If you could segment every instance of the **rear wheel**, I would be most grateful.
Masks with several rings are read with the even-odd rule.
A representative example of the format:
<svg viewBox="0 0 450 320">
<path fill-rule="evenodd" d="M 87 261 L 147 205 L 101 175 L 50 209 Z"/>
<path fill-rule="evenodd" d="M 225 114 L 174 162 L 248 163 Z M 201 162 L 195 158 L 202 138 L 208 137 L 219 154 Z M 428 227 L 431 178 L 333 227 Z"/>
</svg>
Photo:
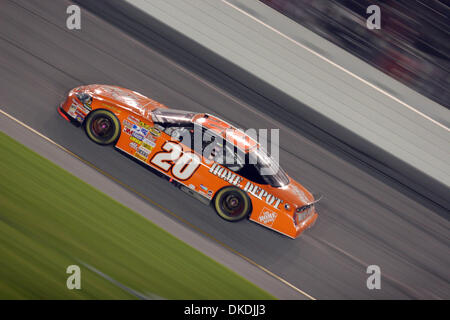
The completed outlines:
<svg viewBox="0 0 450 320">
<path fill-rule="evenodd" d="M 120 123 L 116 116 L 112 112 L 105 110 L 96 110 L 91 112 L 85 122 L 85 130 L 88 137 L 93 141 L 99 144 L 104 145 L 109 145 L 115 142 L 119 138 L 120 132 Z"/>
<path fill-rule="evenodd" d="M 241 220 L 248 216 L 251 211 L 251 203 L 250 199 L 246 193 L 240 189 L 230 186 L 219 190 L 214 199 L 213 204 L 216 211 L 219 216 L 225 220 L 233 222 Z"/>
</svg>

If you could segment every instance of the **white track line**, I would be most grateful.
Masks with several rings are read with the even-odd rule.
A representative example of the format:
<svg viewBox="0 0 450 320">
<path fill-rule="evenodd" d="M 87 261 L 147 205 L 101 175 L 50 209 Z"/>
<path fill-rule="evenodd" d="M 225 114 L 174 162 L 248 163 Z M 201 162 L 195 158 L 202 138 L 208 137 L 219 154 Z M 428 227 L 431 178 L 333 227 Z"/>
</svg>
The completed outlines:
<svg viewBox="0 0 450 320">
<path fill-rule="evenodd" d="M 0 109 L 0 113 L 17 123 L 31 131 L 42 138 L 54 145 L 72 154 L 69 150 L 62 146 L 57 143 L 51 139 L 44 135 L 39 132 L 21 121 L 11 115 Z"/>
<path fill-rule="evenodd" d="M 302 48 L 313 54 L 321 59 L 358 80 L 379 92 L 385 95 L 398 103 L 414 112 L 438 126 L 442 128 L 447 131 L 450 131 L 450 129 L 443 124 L 435 120 L 418 110 L 377 86 L 348 70 L 327 58 L 304 45 L 269 25 L 250 14 L 236 6 L 230 3 L 226 0 L 220 0 L 224 3 L 264 26 L 274 32 L 293 43 Z"/>
<path fill-rule="evenodd" d="M 140 299 L 141 300 L 167 300 L 155 294 L 151 293 L 144 294 L 129 287 L 128 287 L 116 280 L 102 272 L 90 265 L 82 261 L 78 261 L 82 264 L 87 268 L 98 275 L 132 295 Z"/>
</svg>

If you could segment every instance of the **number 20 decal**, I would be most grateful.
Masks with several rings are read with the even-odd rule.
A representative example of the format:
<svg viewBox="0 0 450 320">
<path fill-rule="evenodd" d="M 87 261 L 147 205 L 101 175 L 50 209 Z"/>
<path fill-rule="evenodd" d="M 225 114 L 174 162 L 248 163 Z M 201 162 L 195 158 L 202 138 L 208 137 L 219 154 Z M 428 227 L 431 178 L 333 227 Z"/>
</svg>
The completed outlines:
<svg viewBox="0 0 450 320">
<path fill-rule="evenodd" d="M 167 142 L 163 145 L 162 149 L 168 152 L 161 151 L 155 154 L 155 155 L 150 162 L 163 170 L 167 172 L 172 168 L 172 173 L 177 179 L 182 180 L 186 180 L 190 178 L 200 165 L 201 161 L 200 157 L 193 153 L 183 153 L 183 149 L 179 144 L 172 142 Z"/>
</svg>

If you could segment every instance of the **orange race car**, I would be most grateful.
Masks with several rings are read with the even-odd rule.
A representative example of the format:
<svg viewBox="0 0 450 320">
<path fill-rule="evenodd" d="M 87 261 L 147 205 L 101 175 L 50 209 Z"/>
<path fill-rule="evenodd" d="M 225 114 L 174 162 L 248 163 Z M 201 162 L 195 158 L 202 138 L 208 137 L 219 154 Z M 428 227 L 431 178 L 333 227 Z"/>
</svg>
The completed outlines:
<svg viewBox="0 0 450 320">
<path fill-rule="evenodd" d="M 279 166 L 260 146 L 258 142 L 226 122 L 208 114 L 170 109 L 160 103 L 131 90 L 109 85 L 89 85 L 75 88 L 69 92 L 65 101 L 61 103 L 58 111 L 62 117 L 78 126 L 83 126 L 88 137 L 93 141 L 101 145 L 114 145 L 118 149 L 162 174 L 182 190 L 206 204 L 211 204 L 220 217 L 229 221 L 237 221 L 247 217 L 253 221 L 294 239 L 313 224 L 318 216 L 315 210 L 316 201 L 311 193 L 287 175 Z"/>
</svg>

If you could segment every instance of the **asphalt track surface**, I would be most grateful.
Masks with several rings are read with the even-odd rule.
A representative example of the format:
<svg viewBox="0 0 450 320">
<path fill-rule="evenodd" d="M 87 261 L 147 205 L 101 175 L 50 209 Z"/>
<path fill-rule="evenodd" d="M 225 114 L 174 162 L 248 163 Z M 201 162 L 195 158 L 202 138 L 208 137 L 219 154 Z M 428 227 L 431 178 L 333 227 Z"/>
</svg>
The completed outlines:
<svg viewBox="0 0 450 320">
<path fill-rule="evenodd" d="M 448 211 L 413 195 L 357 161 L 335 153 L 332 147 L 317 142 L 257 111 L 250 101 L 246 103 L 178 65 L 176 59 L 169 59 L 87 11 L 82 13 L 82 30 L 71 31 L 66 28 L 66 11 L 69 1 L 12 1 L 0 0 L 0 108 L 17 118 L 176 214 L 206 233 L 318 299 L 341 298 L 358 299 L 408 299 L 413 298 L 450 299 L 450 227 Z M 320 216 L 314 227 L 295 241 L 251 222 L 229 223 L 219 218 L 212 209 L 191 198 L 111 148 L 103 148 L 89 141 L 83 131 L 64 121 L 56 112 L 56 108 L 68 90 L 76 86 L 91 83 L 115 84 L 138 91 L 174 108 L 213 113 L 243 128 L 280 128 L 280 163 L 292 177 L 314 192 L 323 194 L 324 198 L 318 207 Z M 381 269 L 381 290 L 368 290 L 366 285 L 368 265 L 378 265 Z"/>
<path fill-rule="evenodd" d="M 157 207 L 152 199 L 148 198 L 105 173 L 45 136 L 39 133 L 30 127 L 0 110 L 0 131 L 12 136 L 20 143 L 41 155 L 122 204 L 140 214 L 168 232 L 176 235 L 176 237 L 252 282 L 278 299 L 290 300 L 307 299 L 311 297 L 282 281 L 256 264 L 249 261 L 216 241 L 206 241 L 201 232 L 192 227 L 186 222 L 180 223 L 179 219 L 172 219 L 175 214 L 161 207 Z M 79 257 L 71 256 L 74 261 L 81 261 Z M 119 286 L 123 289 L 127 286 L 120 284 Z M 128 288 L 132 290 L 135 296 L 136 291 Z M 111 183 L 112 179 L 117 183 Z M 137 298 L 143 298 L 139 294 Z"/>
</svg>

